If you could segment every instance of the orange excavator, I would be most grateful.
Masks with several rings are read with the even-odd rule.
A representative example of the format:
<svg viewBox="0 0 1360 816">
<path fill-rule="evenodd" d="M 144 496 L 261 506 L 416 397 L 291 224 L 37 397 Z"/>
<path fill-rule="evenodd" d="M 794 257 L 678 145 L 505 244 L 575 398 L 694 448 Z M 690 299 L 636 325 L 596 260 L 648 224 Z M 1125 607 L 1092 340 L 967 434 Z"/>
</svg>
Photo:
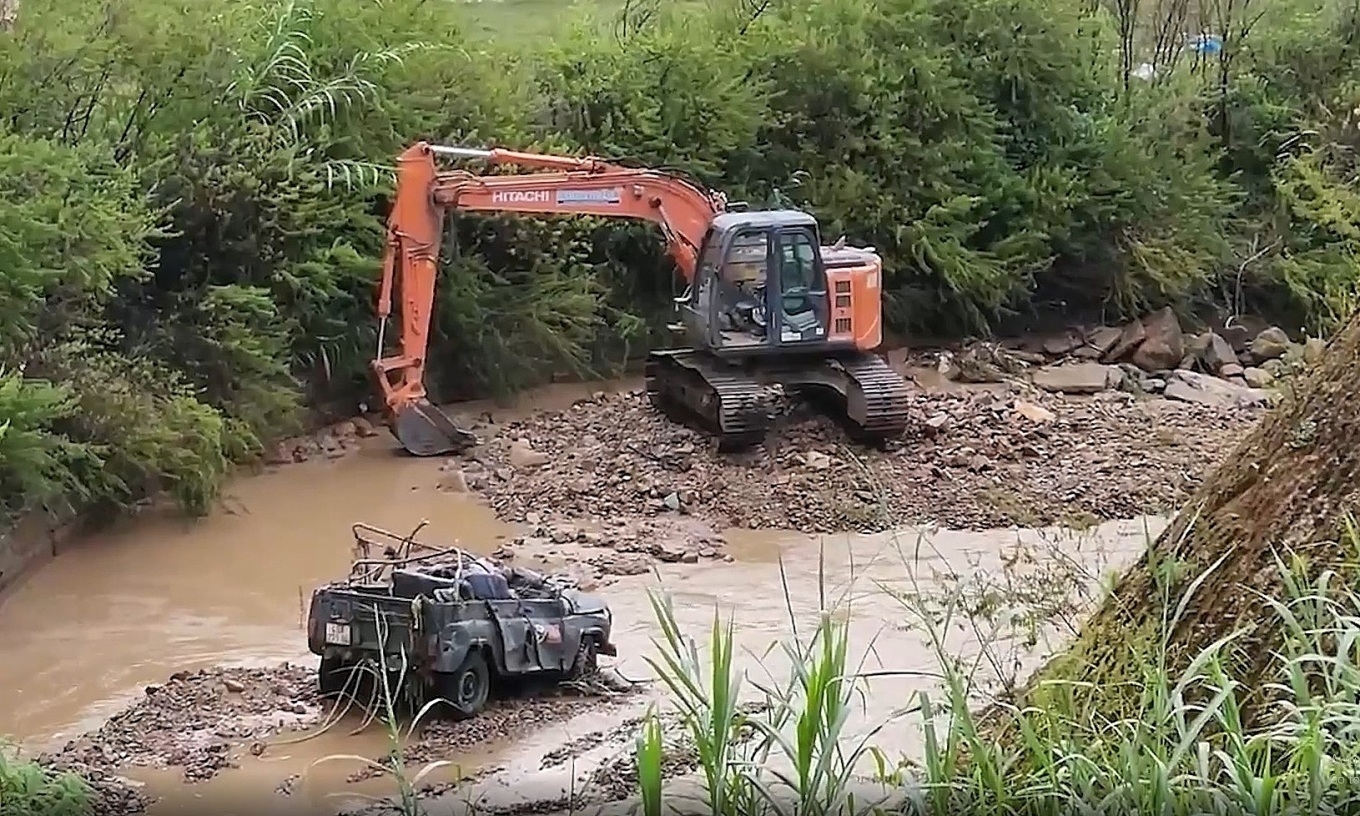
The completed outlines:
<svg viewBox="0 0 1360 816">
<path fill-rule="evenodd" d="M 838 415 L 854 438 L 871 443 L 902 433 L 907 421 L 908 388 L 905 380 L 873 351 L 881 342 L 881 259 L 872 249 L 822 245 L 815 218 L 796 210 L 750 211 L 681 177 L 649 169 L 628 168 L 601 159 L 437 146 L 421 142 L 406 149 L 398 159 L 378 303 L 378 357 L 372 363 L 393 433 L 406 451 L 419 456 L 442 455 L 476 443 L 475 435 L 458 426 L 427 400 L 424 380 L 441 236 L 449 211 L 606 216 L 643 220 L 657 225 L 687 287 L 675 301 L 679 318 L 670 328 L 685 338 L 689 347 L 650 351 L 645 366 L 646 391 L 652 405 L 674 420 L 698 425 L 718 438 L 720 450 L 738 450 L 760 442 L 775 416 L 771 395 L 778 391 L 835 397 Z M 480 160 L 490 165 L 513 165 L 528 172 L 485 175 L 439 168 L 439 158 Z M 400 302 L 399 348 L 386 354 L 385 337 L 395 289 Z"/>
</svg>

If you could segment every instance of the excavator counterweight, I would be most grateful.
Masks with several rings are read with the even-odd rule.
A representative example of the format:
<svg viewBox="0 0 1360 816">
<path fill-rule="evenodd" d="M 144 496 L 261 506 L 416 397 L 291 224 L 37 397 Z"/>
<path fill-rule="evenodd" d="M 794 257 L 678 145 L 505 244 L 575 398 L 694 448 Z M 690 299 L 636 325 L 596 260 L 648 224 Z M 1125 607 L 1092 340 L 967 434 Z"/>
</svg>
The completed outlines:
<svg viewBox="0 0 1360 816">
<path fill-rule="evenodd" d="M 399 157 L 378 301 L 379 349 L 373 366 L 393 434 L 408 452 L 421 456 L 440 455 L 474 444 L 477 440 L 429 402 L 423 381 L 443 219 L 448 211 L 601 216 L 649 221 L 658 227 L 688 291 L 676 303 L 686 347 L 652 351 L 646 366 L 647 393 L 653 405 L 678 421 L 697 422 L 730 451 L 759 443 L 774 418 L 773 398 L 781 391 L 836 398 L 840 417 L 855 438 L 872 443 L 899 434 L 906 426 L 908 390 L 905 380 L 873 351 L 881 342 L 881 261 L 874 249 L 822 244 L 816 219 L 796 210 L 750 211 L 728 205 L 727 197 L 672 174 L 623 166 L 601 159 L 415 144 Z M 532 172 L 492 175 L 437 168 L 436 156 L 529 168 Z M 395 290 L 400 304 L 399 349 L 387 354 L 384 339 Z"/>
</svg>

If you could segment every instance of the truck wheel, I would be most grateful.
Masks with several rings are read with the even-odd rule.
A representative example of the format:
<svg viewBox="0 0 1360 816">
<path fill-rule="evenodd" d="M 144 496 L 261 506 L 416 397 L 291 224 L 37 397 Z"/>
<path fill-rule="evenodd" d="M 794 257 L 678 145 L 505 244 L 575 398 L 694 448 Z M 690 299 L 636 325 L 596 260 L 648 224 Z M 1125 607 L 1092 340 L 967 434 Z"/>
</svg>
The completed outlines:
<svg viewBox="0 0 1360 816">
<path fill-rule="evenodd" d="M 453 673 L 440 675 L 438 691 L 454 719 L 463 720 L 477 716 L 485 707 L 490 695 L 490 670 L 484 657 L 480 651 L 472 650 L 468 654 L 460 668 Z"/>
<path fill-rule="evenodd" d="M 350 680 L 354 667 L 348 664 L 339 656 L 321 657 L 318 669 L 318 690 L 322 697 L 335 697 L 345 690 L 347 683 L 351 686 L 350 690 L 353 694 L 353 684 Z"/>
<path fill-rule="evenodd" d="M 579 679 L 591 676 L 598 671 L 598 646 L 594 636 L 583 636 L 571 670 L 571 679 Z"/>
</svg>

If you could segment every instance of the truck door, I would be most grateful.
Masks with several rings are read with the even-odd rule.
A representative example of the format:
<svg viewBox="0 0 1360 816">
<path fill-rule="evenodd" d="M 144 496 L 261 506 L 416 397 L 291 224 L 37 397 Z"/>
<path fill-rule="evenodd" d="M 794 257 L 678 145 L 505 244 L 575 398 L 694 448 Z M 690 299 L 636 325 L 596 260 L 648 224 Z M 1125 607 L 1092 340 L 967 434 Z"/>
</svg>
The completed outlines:
<svg viewBox="0 0 1360 816">
<path fill-rule="evenodd" d="M 536 600 L 496 601 L 489 604 L 500 641 L 506 670 L 513 674 L 527 674 L 542 671 L 562 671 L 569 667 L 577 646 L 566 644 L 564 621 L 564 609 L 562 600 Z"/>
</svg>

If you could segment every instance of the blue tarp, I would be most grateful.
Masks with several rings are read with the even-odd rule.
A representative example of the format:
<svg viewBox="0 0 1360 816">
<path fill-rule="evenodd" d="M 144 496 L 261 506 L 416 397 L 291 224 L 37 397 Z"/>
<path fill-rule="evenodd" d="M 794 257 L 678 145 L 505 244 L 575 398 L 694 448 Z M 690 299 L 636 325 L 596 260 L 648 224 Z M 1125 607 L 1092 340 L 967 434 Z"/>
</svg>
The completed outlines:
<svg viewBox="0 0 1360 816">
<path fill-rule="evenodd" d="M 1218 55 L 1222 50 L 1222 41 L 1219 36 L 1211 34 L 1201 34 L 1192 40 L 1188 47 L 1192 50 L 1198 53 L 1208 55 Z"/>
</svg>

